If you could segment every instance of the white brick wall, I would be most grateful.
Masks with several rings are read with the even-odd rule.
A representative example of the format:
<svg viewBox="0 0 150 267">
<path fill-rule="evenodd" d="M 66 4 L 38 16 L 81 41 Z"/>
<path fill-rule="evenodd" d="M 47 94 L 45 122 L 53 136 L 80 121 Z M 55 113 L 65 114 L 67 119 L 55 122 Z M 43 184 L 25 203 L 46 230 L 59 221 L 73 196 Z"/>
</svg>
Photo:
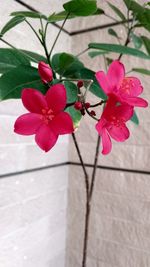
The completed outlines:
<svg viewBox="0 0 150 267">
<path fill-rule="evenodd" d="M 0 267 L 65 267 L 65 251 L 66 229 L 67 183 L 68 185 L 68 167 L 62 167 L 8 177 L 4 179 L 0 179 Z M 48 153 L 43 152 L 35 145 L 33 136 L 27 137 L 14 134 L 13 129 L 14 122 L 17 116 L 23 114 L 24 110 L 20 100 L 11 100 L 0 103 L 0 175 L 6 173 L 19 171 L 37 167 L 68 161 L 68 137 L 61 137 L 53 150 Z M 44 52 L 26 24 L 20 24 L 4 37 L 11 43 L 22 48 L 42 53 Z M 0 29 L 8 19 L 8 15 L 13 11 L 22 10 L 26 9 L 12 0 L 8 0 L 1 3 L 0 15 L 1 19 L 0 24 Z M 48 13 L 54 12 L 61 5 L 60 1 L 45 1 L 45 4 L 33 0 L 28 3 L 41 11 Z M 51 45 L 58 31 L 53 25 L 49 30 L 49 45 Z M 60 50 L 65 50 L 67 46 L 69 49 L 69 44 L 62 34 L 60 41 Z M 33 24 L 37 28 L 37 20 L 33 20 Z M 5 46 L 1 42 L 0 47 Z M 55 50 L 59 51 L 57 46 Z"/>
</svg>

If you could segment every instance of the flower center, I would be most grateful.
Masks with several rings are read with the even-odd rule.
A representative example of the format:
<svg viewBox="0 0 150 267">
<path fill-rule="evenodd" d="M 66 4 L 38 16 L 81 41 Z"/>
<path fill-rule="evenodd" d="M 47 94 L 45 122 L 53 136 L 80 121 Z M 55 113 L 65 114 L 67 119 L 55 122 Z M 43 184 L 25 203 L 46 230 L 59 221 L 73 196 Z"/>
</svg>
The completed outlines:
<svg viewBox="0 0 150 267">
<path fill-rule="evenodd" d="M 47 124 L 51 121 L 52 121 L 52 120 L 55 116 L 53 110 L 51 109 L 42 109 L 42 113 L 41 118 L 44 123 Z"/>
<path fill-rule="evenodd" d="M 123 118 L 119 118 L 113 115 L 110 117 L 110 123 L 112 126 L 121 127 L 122 127 L 125 121 Z"/>
</svg>

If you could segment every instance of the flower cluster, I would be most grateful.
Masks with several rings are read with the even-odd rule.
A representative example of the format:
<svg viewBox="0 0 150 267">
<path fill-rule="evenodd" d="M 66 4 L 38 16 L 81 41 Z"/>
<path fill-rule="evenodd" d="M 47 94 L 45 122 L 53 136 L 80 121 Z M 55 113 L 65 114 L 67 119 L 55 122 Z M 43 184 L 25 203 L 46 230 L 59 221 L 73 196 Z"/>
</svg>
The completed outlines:
<svg viewBox="0 0 150 267">
<path fill-rule="evenodd" d="M 145 107 L 148 105 L 146 101 L 138 96 L 141 94 L 143 89 L 139 80 L 134 77 L 125 77 L 125 72 L 123 64 L 118 61 L 113 61 L 109 68 L 107 75 L 102 71 L 96 72 L 96 77 L 101 87 L 108 97 L 101 116 L 96 125 L 96 129 L 102 138 L 102 154 L 107 154 L 111 152 L 112 145 L 110 137 L 119 142 L 125 141 L 129 136 L 129 131 L 125 123 L 133 117 L 134 106 L 141 107 Z M 47 152 L 55 145 L 59 135 L 69 134 L 74 132 L 73 120 L 70 115 L 64 110 L 67 106 L 67 102 L 66 89 L 63 84 L 59 83 L 49 87 L 46 94 L 44 96 L 40 91 L 30 88 L 25 88 L 22 92 L 22 103 L 29 112 L 19 117 L 16 121 L 14 127 L 15 132 L 22 135 L 35 135 L 35 140 L 38 146 L 43 150 Z M 53 79 L 53 72 L 49 65 L 43 62 L 39 62 L 38 69 L 42 82 L 48 85 Z M 88 111 L 91 105 L 83 99 L 83 102 L 78 101 L 73 104 L 75 109 L 80 110 L 81 114 L 85 116 L 85 110 L 92 117 L 96 116 L 95 111 Z M 79 81 L 77 85 L 79 89 L 83 86 L 83 82 Z M 103 103 L 106 101 L 102 101 L 99 103 Z"/>
<path fill-rule="evenodd" d="M 129 136 L 129 131 L 126 126 L 126 122 L 132 118 L 134 110 L 134 107 L 147 107 L 148 104 L 147 101 L 139 97 L 138 96 L 142 93 L 143 89 L 140 82 L 137 78 L 133 77 L 125 77 L 125 72 L 124 65 L 120 62 L 116 60 L 111 63 L 108 70 L 107 75 L 102 71 L 96 72 L 96 77 L 100 85 L 108 97 L 106 105 L 99 121 L 96 125 L 96 129 L 102 138 L 102 144 L 103 148 L 102 153 L 106 154 L 110 153 L 112 146 L 110 137 L 119 142 L 125 141 Z"/>
</svg>

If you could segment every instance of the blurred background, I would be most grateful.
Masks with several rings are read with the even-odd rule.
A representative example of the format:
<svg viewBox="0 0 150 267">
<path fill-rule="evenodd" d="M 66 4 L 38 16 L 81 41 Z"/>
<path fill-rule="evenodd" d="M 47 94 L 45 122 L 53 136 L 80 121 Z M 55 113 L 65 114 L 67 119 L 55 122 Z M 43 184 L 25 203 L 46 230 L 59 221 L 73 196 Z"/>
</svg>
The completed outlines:
<svg viewBox="0 0 150 267">
<path fill-rule="evenodd" d="M 8 100 L 0 103 L 0 267 L 81 267 L 81 261 L 83 241 L 85 197 L 83 172 L 80 166 L 66 165 L 53 168 L 49 166 L 70 161 L 79 162 L 72 140 L 67 136 L 63 136 L 52 150 L 46 154 L 35 145 L 33 138 L 20 136 L 13 133 L 13 125 L 16 117 L 25 112 L 20 100 Z M 150 267 L 150 174 L 150 165 L 149 161 L 150 151 L 150 112 L 149 108 L 136 110 L 140 121 L 139 127 L 129 121 L 128 125 L 131 132 L 131 138 L 124 143 L 113 143 L 113 150 L 109 156 L 99 156 L 99 165 L 106 167 L 97 169 L 97 175 L 90 227 L 88 254 L 88 267 Z M 71 36 L 63 31 L 55 47 L 54 52 L 70 52 L 76 55 L 87 48 L 88 42 L 100 42 L 117 43 L 116 39 L 108 33 L 108 28 L 105 29 L 87 32 Z M 0 30 L 9 19 L 9 14 L 14 11 L 27 10 L 31 7 L 47 15 L 62 10 L 62 4 L 67 1 L 57 0 L 25 0 L 21 1 L 7 0 L 1 3 L 0 16 Z M 77 133 L 77 138 L 86 163 L 92 163 L 95 151 L 97 135 L 94 121 L 85 116 L 82 120 L 80 128 Z M 17 47 L 43 54 L 43 50 L 31 31 L 26 24 L 22 23 L 6 34 L 6 40 Z M 110 18 L 103 16 L 94 16 L 89 18 L 80 18 L 68 21 L 65 25 L 66 31 L 71 32 L 113 22 Z M 123 56 L 122 61 L 126 67 L 127 73 L 133 67 L 139 67 L 150 69 L 150 61 L 127 56 Z M 97 71 L 106 68 L 102 57 L 90 59 L 88 54 L 82 54 L 81 58 L 87 67 Z M 150 77 L 138 74 L 144 87 L 143 97 L 149 101 L 150 97 L 149 87 Z M 49 48 L 52 45 L 58 30 L 55 26 L 49 25 L 48 38 Z M 106 11 L 111 17 L 115 15 L 104 0 L 98 0 L 98 5 Z M 126 37 L 124 28 L 120 25 L 115 28 L 121 37 L 122 45 Z M 127 12 L 124 3 L 119 0 L 112 0 L 111 3 L 116 5 L 123 12 Z M 96 98 L 89 93 L 88 98 L 89 102 L 96 102 Z M 40 23 L 36 20 L 32 20 L 32 25 L 38 29 Z M 16 173 L 32 169 L 32 172 Z M 117 55 L 113 53 L 112 58 L 116 59 Z M 138 3 L 144 4 L 144 0 L 138 1 Z M 0 47 L 7 47 L 1 42 Z M 87 169 L 91 174 L 91 168 Z M 144 32 L 139 34 L 148 34 Z"/>
</svg>

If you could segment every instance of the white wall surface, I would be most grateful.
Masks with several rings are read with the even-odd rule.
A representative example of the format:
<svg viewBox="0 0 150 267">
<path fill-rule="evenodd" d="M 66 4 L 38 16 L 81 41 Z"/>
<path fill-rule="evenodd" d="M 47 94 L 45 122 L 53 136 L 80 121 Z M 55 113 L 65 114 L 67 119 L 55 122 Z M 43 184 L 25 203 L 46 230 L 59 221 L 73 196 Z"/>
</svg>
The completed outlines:
<svg viewBox="0 0 150 267">
<path fill-rule="evenodd" d="M 53 169 L 49 169 L 31 173 L 8 177 L 4 179 L 0 179 L 0 267 L 65 267 L 65 261 L 66 220 L 67 195 L 68 173 L 68 167 L 61 167 Z M 0 175 L 11 172 L 19 171 L 37 167 L 68 161 L 68 137 L 61 137 L 55 147 L 48 153 L 43 152 L 35 145 L 33 136 L 20 136 L 13 133 L 13 126 L 15 121 L 18 116 L 25 112 L 20 100 L 11 100 L 0 103 Z M 6 34 L 5 39 L 17 47 L 38 52 L 43 54 L 43 50 L 27 25 L 23 24 L 19 25 Z M 0 16 L 0 29 L 9 20 L 8 16 L 11 12 L 19 10 L 26 10 L 21 5 L 12 0 L 8 0 L 1 3 Z M 53 13 L 57 8 L 61 8 L 61 1 L 46 0 L 43 6 L 43 1 L 36 1 L 32 0 L 27 2 L 33 7 L 46 13 Z M 55 27 L 51 26 L 49 30 L 48 42 L 50 47 L 58 31 Z M 69 49 L 69 44 L 66 38 L 61 34 L 59 46 L 60 50 Z M 33 20 L 33 25 L 38 28 L 37 20 Z M 0 47 L 5 47 L 1 41 Z M 54 51 L 59 51 L 57 46 Z"/>
</svg>

